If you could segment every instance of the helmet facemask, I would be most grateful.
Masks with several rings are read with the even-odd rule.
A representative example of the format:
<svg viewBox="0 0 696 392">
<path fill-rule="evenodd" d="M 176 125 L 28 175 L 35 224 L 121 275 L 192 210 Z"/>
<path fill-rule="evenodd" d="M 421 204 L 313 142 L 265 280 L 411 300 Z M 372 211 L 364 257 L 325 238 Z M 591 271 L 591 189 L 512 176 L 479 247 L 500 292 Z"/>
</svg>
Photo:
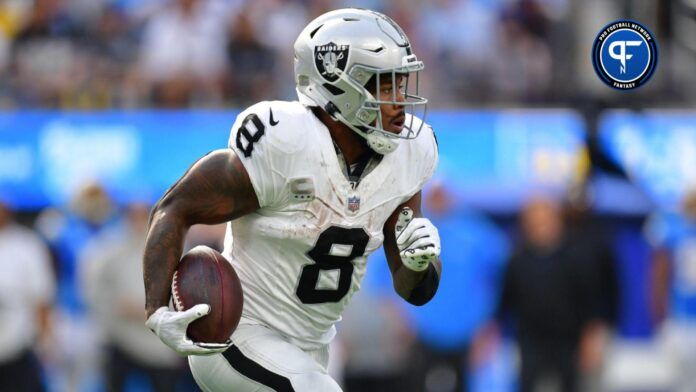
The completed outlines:
<svg viewBox="0 0 696 392">
<path fill-rule="evenodd" d="M 382 155 L 394 150 L 398 144 L 396 139 L 413 139 L 418 136 L 423 126 L 427 112 L 427 99 L 420 95 L 420 73 L 424 68 L 423 62 L 416 59 L 415 55 L 404 57 L 403 66 L 386 69 L 379 69 L 359 64 L 353 65 L 349 71 L 340 73 L 341 85 L 352 89 L 362 97 L 360 106 L 347 117 L 339 113 L 333 113 L 335 117 L 365 138 L 373 149 Z M 406 116 L 401 132 L 397 133 L 384 129 L 381 105 L 390 105 L 403 107 Z M 381 99 L 380 89 L 386 79 L 391 83 L 391 97 L 387 99 Z M 403 86 L 397 86 L 398 76 L 403 76 Z M 374 93 L 369 89 L 374 85 Z"/>
<path fill-rule="evenodd" d="M 361 107 L 354 116 L 358 126 L 365 128 L 370 132 L 377 132 L 392 138 L 412 139 L 417 137 L 422 127 L 422 121 L 416 127 L 414 120 L 417 117 L 424 120 L 427 110 L 427 99 L 419 95 L 420 79 L 420 72 L 423 68 L 423 62 L 418 62 L 417 66 L 395 68 L 388 71 L 380 70 L 370 70 L 360 65 L 353 66 L 358 70 L 362 69 L 374 75 L 375 92 L 368 91 L 367 86 L 362 87 L 366 98 Z M 402 132 L 396 134 L 383 128 L 381 105 L 390 105 L 403 107 L 405 113 L 410 114 L 408 122 L 404 124 Z M 391 85 L 391 99 L 380 100 L 380 90 L 386 79 Z M 397 85 L 398 76 L 403 76 L 403 85 Z M 398 99 L 397 94 L 401 95 L 404 99 Z"/>
</svg>

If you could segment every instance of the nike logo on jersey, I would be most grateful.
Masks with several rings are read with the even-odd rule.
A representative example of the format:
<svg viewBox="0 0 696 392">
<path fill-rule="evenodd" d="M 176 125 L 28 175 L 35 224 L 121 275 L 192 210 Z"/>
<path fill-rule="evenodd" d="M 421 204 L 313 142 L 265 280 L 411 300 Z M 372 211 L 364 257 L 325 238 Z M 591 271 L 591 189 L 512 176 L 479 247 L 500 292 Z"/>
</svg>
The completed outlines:
<svg viewBox="0 0 696 392">
<path fill-rule="evenodd" d="M 278 124 L 279 122 L 274 119 L 272 108 L 269 107 L 270 117 L 269 122 L 271 126 L 274 126 Z"/>
</svg>

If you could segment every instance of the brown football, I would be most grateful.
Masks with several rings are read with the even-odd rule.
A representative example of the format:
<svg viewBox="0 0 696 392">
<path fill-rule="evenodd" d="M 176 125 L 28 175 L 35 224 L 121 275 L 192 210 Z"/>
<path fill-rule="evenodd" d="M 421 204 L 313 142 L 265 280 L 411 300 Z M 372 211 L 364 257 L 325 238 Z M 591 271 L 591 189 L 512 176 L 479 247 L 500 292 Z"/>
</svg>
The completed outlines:
<svg viewBox="0 0 696 392">
<path fill-rule="evenodd" d="M 193 342 L 210 343 L 223 343 L 227 341 L 236 328 L 240 320 L 243 304 L 243 296 L 241 284 L 237 275 L 231 264 L 218 252 L 206 246 L 197 246 L 189 251 L 181 258 L 174 275 L 172 283 L 172 295 L 174 306 L 178 311 L 186 310 L 198 304 L 208 304 L 211 308 L 210 313 L 192 322 L 187 329 L 187 335 Z"/>
</svg>

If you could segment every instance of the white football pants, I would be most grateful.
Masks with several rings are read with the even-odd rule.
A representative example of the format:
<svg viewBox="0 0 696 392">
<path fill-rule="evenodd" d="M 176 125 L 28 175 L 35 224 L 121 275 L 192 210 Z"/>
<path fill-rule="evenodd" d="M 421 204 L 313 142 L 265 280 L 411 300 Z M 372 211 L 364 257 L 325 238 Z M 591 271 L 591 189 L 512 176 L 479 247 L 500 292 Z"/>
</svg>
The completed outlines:
<svg viewBox="0 0 696 392">
<path fill-rule="evenodd" d="M 188 362 L 194 378 L 200 388 L 205 392 L 248 392 L 265 391 L 288 392 L 292 391 L 303 392 L 340 392 L 342 388 L 327 374 L 328 354 L 328 347 L 313 351 L 305 351 L 290 343 L 277 332 L 260 325 L 242 324 L 235 331 L 232 336 L 233 345 L 224 353 L 207 356 L 188 356 Z"/>
</svg>

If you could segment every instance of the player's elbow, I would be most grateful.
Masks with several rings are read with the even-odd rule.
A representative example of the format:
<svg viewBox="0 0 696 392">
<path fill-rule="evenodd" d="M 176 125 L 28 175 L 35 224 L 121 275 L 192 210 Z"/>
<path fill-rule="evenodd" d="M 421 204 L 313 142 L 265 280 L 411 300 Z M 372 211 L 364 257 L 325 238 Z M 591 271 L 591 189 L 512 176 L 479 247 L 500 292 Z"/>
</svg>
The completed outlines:
<svg viewBox="0 0 696 392">
<path fill-rule="evenodd" d="M 166 202 L 166 196 L 156 202 L 156 204 L 152 208 L 150 212 L 149 220 L 149 224 L 152 225 L 157 222 L 161 220 L 168 215 L 167 211 L 168 205 L 167 200 Z"/>
<path fill-rule="evenodd" d="M 160 210 L 161 206 L 160 204 L 162 200 L 158 200 L 152 207 L 149 214 L 148 226 L 151 226 L 156 219 L 157 219 L 158 211 Z"/>
<path fill-rule="evenodd" d="M 186 226 L 187 227 L 191 225 L 186 222 L 186 217 L 176 200 L 168 195 L 165 195 L 154 205 L 150 213 L 149 226 L 165 223 L 169 226 L 174 225 Z"/>
</svg>

